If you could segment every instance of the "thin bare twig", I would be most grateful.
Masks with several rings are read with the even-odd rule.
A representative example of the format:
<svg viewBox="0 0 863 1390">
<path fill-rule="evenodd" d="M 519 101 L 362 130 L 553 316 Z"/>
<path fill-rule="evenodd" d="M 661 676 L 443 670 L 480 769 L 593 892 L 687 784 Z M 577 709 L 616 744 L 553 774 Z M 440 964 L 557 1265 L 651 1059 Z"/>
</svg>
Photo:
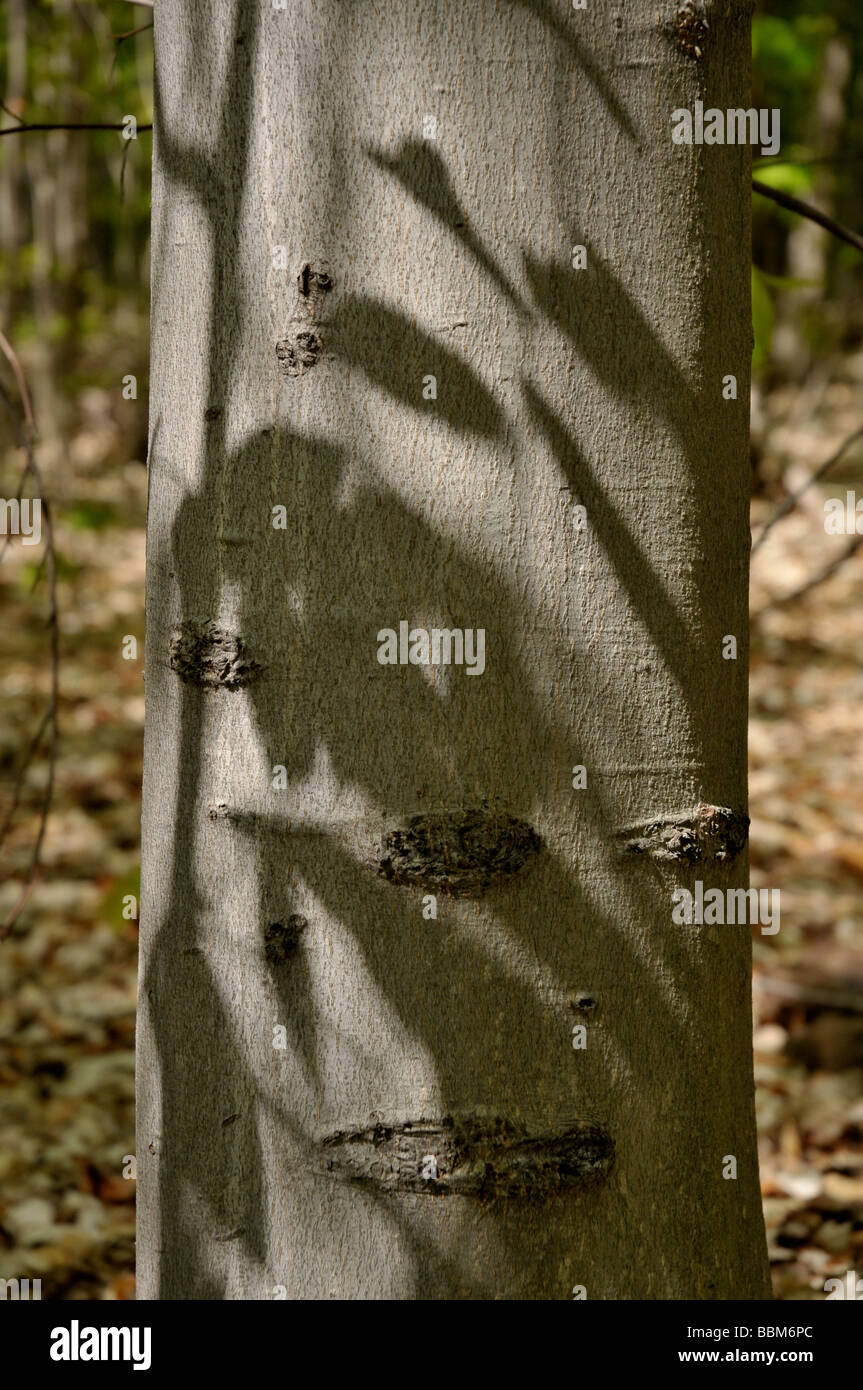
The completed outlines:
<svg viewBox="0 0 863 1390">
<path fill-rule="evenodd" d="M 11 108 L 4 102 L 0 99 L 0 108 L 20 124 L 23 123 L 22 118 Z"/>
<path fill-rule="evenodd" d="M 759 549 L 774 526 L 794 509 L 805 492 L 825 475 L 833 465 L 839 461 L 849 447 L 863 436 L 863 425 L 843 441 L 838 450 L 817 469 L 795 493 L 789 495 L 780 506 L 772 517 L 764 526 L 751 548 L 753 554 Z"/>
<path fill-rule="evenodd" d="M 4 940 L 9 934 L 32 893 L 36 885 L 37 879 L 35 873 L 27 882 L 16 904 L 0 929 L 0 941 Z"/>
<path fill-rule="evenodd" d="M 816 208 L 788 194 L 771 187 L 758 180 L 752 179 L 753 190 L 787 209 L 805 217 L 823 227 L 839 239 L 863 252 L 863 236 L 837 222 Z"/>
<path fill-rule="evenodd" d="M 754 162 L 752 168 L 757 169 L 763 169 L 780 166 L 805 167 L 824 165 L 840 165 L 858 162 L 863 159 L 863 154 L 854 154 L 848 153 L 843 155 L 825 156 L 818 156 L 802 159 L 796 159 L 792 157 L 772 158 L 768 157 Z"/>
<path fill-rule="evenodd" d="M 120 199 L 121 205 L 125 200 L 125 174 L 131 141 L 126 141 L 121 158 L 120 181 L 119 185 L 120 191 Z"/>
<path fill-rule="evenodd" d="M 19 359 L 6 336 L 0 330 L 0 349 L 6 357 L 12 369 L 20 395 L 27 428 L 31 441 L 35 439 L 37 434 L 31 399 L 26 383 L 26 379 Z"/>
<path fill-rule="evenodd" d="M 112 35 L 113 38 L 118 44 L 129 38 L 137 35 L 141 33 L 154 28 L 154 21 L 149 22 L 131 30 Z"/>
<path fill-rule="evenodd" d="M 109 86 L 113 87 L 113 79 L 121 44 L 126 40 L 141 33 L 154 28 L 154 21 L 150 22 L 128 31 L 118 34 L 111 35 L 116 45 L 112 58 L 108 76 Z"/>
<path fill-rule="evenodd" d="M 17 778 L 10 809 L 4 819 L 0 841 L 5 838 L 20 801 L 24 775 L 46 732 L 50 728 L 48 776 L 40 810 L 39 826 L 24 886 L 20 895 L 0 929 L 0 941 L 8 936 L 34 888 L 39 876 L 41 857 L 55 785 L 58 738 L 59 675 L 59 633 L 56 553 L 51 510 L 34 450 L 37 431 L 25 378 L 16 354 L 4 335 L 0 332 L 0 345 L 12 368 L 20 394 L 23 423 L 4 386 L 0 382 L 0 396 L 6 405 L 14 424 L 16 434 L 26 460 L 18 491 L 19 499 L 27 478 L 32 477 L 40 502 L 45 524 L 45 558 L 48 572 L 50 655 L 50 691 L 48 708 L 27 750 Z"/>
<path fill-rule="evenodd" d="M 772 599 L 764 605 L 753 615 L 756 620 L 769 611 L 796 602 L 838 571 L 841 566 L 857 551 L 863 542 L 863 534 L 855 535 L 842 552 L 820 571 L 792 592 Z"/>
<path fill-rule="evenodd" d="M 753 979 L 754 988 L 791 1000 L 798 1000 L 808 1004 L 825 1005 L 833 1009 L 851 1012 L 863 1012 L 863 997 L 858 991 L 850 990 L 846 991 L 830 986 L 813 986 L 781 977 L 769 976 L 759 972 Z"/>
<path fill-rule="evenodd" d="M 115 123 L 39 123 L 0 128 L 0 136 L 15 134 L 61 130 L 68 131 L 93 131 L 108 130 L 121 131 L 126 128 L 125 122 Z M 152 131 L 152 123 L 145 123 L 135 126 L 138 133 Z"/>
<path fill-rule="evenodd" d="M 25 775 L 31 761 L 41 743 L 42 739 L 50 721 L 50 709 L 44 715 L 32 739 L 19 768 L 13 792 L 12 799 L 0 825 L 0 848 L 5 842 L 20 801 Z"/>
</svg>

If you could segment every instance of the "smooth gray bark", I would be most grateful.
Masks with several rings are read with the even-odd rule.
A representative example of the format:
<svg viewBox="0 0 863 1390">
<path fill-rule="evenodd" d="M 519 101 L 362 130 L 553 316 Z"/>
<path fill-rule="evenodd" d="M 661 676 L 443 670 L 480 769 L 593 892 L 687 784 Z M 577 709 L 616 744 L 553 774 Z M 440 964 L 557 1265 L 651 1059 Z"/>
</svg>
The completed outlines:
<svg viewBox="0 0 863 1390">
<path fill-rule="evenodd" d="M 138 1146 L 139 1298 L 566 1299 L 581 1285 L 589 1298 L 764 1298 L 768 1289 L 753 1121 L 749 927 L 673 925 L 675 887 L 745 885 L 750 150 L 672 144 L 672 109 L 749 105 L 749 4 L 708 3 L 706 32 L 664 0 L 574 11 L 567 0 L 338 1 L 164 0 L 157 5 L 147 659 Z M 378 663 L 378 632 L 410 626 L 486 631 L 486 670 Z M 722 400 L 722 376 L 737 376 L 739 399 Z M 572 269 L 573 246 L 587 247 L 587 269 Z M 722 657 L 725 635 L 737 637 L 737 660 Z M 573 789 L 573 766 L 586 766 L 587 788 Z"/>
</svg>

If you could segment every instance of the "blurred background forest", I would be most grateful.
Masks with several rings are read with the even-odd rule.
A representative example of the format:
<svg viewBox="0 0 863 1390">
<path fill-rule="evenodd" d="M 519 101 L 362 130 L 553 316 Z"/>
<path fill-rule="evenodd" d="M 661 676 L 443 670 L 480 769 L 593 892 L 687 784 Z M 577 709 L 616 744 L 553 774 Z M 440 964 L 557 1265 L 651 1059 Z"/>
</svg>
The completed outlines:
<svg viewBox="0 0 863 1390">
<path fill-rule="evenodd" d="M 50 500 L 55 551 L 1 538 L 0 781 L 0 995 L 0 1278 L 41 1278 L 43 1299 L 134 1298 L 133 1057 L 142 732 L 150 134 L 126 141 L 118 129 L 29 131 L 0 136 L 0 328 L 14 355 L 0 359 L 0 496 L 15 498 L 28 460 L 16 365 L 26 376 L 39 433 L 23 494 Z M 782 890 L 782 929 L 776 937 L 754 936 L 757 1097 L 764 1201 L 776 1295 L 784 1299 L 824 1298 L 825 1279 L 863 1267 L 863 538 L 825 532 L 824 501 L 863 487 L 863 254 L 813 222 L 754 193 L 752 461 L 751 846 L 753 884 Z M 857 0 L 760 0 L 754 17 L 754 106 L 781 108 L 780 155 L 756 162 L 755 178 L 863 234 L 863 12 Z M 0 130 L 38 124 L 152 121 L 152 13 L 142 4 L 88 0 L 5 0 L 0 15 Z M 57 764 L 37 876 L 32 862 L 49 787 L 53 747 Z M 52 701 L 51 645 L 56 627 L 60 694 Z M 784 503 L 789 509 L 759 544 L 762 529 Z"/>
</svg>

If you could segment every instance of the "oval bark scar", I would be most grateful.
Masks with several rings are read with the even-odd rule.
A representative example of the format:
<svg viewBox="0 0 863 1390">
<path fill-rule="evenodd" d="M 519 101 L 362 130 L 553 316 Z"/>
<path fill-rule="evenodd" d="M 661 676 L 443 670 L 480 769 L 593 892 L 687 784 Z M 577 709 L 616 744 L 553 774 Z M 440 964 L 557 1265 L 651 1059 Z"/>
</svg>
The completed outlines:
<svg viewBox="0 0 863 1390">
<path fill-rule="evenodd" d="M 530 1134 L 525 1127 L 505 1118 L 446 1117 L 438 1121 L 425 1119 L 390 1125 L 380 1123 L 363 1130 L 334 1133 L 321 1140 L 322 1166 L 334 1178 L 373 1185 L 379 1192 L 410 1192 L 436 1196 L 459 1195 L 482 1198 L 542 1198 L 567 1189 L 592 1185 L 607 1178 L 613 1164 L 615 1146 L 608 1132 L 596 1123 L 580 1121 L 557 1133 Z"/>
<path fill-rule="evenodd" d="M 392 883 L 405 886 L 421 886 L 458 896 L 478 895 L 495 883 L 512 877 L 540 850 L 542 842 L 530 823 L 481 803 L 472 807 L 412 816 L 405 826 L 388 831 L 376 856 L 379 872 Z"/>
<path fill-rule="evenodd" d="M 169 654 L 169 665 L 183 681 L 204 688 L 223 688 L 232 690 L 248 685 L 264 668 L 248 654 L 243 639 L 212 621 L 204 624 L 188 621 L 175 631 L 171 640 Z"/>
<path fill-rule="evenodd" d="M 701 864 L 732 862 L 746 846 L 748 839 L 749 817 L 729 808 L 700 803 L 694 810 L 666 816 L 619 832 L 617 839 L 624 842 L 624 853 L 645 856 L 657 862 Z"/>
</svg>

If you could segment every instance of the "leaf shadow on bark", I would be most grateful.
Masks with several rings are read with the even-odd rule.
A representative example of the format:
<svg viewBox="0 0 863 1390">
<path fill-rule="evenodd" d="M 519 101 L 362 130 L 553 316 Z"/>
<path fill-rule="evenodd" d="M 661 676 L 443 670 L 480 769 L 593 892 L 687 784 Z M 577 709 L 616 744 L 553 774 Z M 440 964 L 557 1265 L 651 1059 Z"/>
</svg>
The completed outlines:
<svg viewBox="0 0 863 1390">
<path fill-rule="evenodd" d="M 164 1142 L 179 1147 L 161 1167 L 160 1217 L 166 1250 L 164 1297 L 223 1297 L 226 1285 L 209 1263 L 212 1232 L 200 1232 L 186 1205 L 187 1185 L 197 1189 L 218 1223 L 217 1241 L 237 1240 L 248 1260 L 262 1267 L 268 1258 L 267 1191 L 255 1108 L 272 1101 L 233 1028 L 206 960 L 207 934 L 219 912 L 196 888 L 195 816 L 201 812 L 206 701 L 226 698 L 247 700 L 264 766 L 285 765 L 290 785 L 303 784 L 322 749 L 340 785 L 375 809 L 466 803 L 493 792 L 500 802 L 529 810 L 557 791 L 559 769 L 591 760 L 592 732 L 580 731 L 576 747 L 566 717 L 556 724 L 534 690 L 524 644 L 524 597 L 442 526 L 432 524 L 376 478 L 373 459 L 358 460 L 367 481 L 357 484 L 356 460 L 339 446 L 275 426 L 233 449 L 223 416 L 208 431 L 202 479 L 177 511 L 172 541 L 182 621 L 213 619 L 226 584 L 239 592 L 239 627 L 251 650 L 267 654 L 266 671 L 242 696 L 182 687 L 178 789 L 166 916 L 152 925 L 145 993 L 156 992 L 152 1021 L 161 1073 Z M 460 1110 L 471 1096 L 529 1112 L 536 1089 L 549 1096 L 549 1057 L 560 1057 L 555 1108 L 605 1118 L 607 1062 L 601 1053 L 589 1084 L 566 1071 L 570 1017 L 566 999 L 592 961 L 591 989 L 612 995 L 621 978 L 639 978 L 639 995 L 663 1009 L 668 980 L 644 971 L 628 930 L 587 897 L 576 875 L 553 850 L 509 887 L 491 891 L 483 906 L 530 962 L 516 976 L 444 901 L 442 921 L 424 921 L 418 895 L 391 885 L 333 835 L 291 830 L 283 859 L 275 860 L 270 839 L 287 835 L 276 792 L 267 790 L 223 829 L 252 837 L 275 872 L 258 878 L 259 933 L 277 906 L 282 867 L 284 912 L 296 906 L 288 877 L 295 872 L 327 916 L 350 932 L 377 993 L 398 1016 L 405 1040 L 413 1039 L 433 1058 L 440 1106 Z M 356 295 L 334 317 L 335 349 L 391 397 L 458 431 L 500 441 L 508 428 L 502 407 L 472 368 L 394 307 Z M 157 123 L 161 159 L 168 176 L 209 210 L 217 273 L 209 308 L 211 399 L 224 399 L 243 291 L 233 252 L 249 165 L 249 114 L 241 101 L 242 73 L 255 42 L 236 11 L 236 46 L 218 124 L 218 161 L 196 148 L 180 149 Z M 389 672 L 375 662 L 376 633 L 402 617 L 455 627 L 486 625 L 496 663 L 480 679 L 434 687 L 415 666 Z M 325 1095 L 310 971 L 301 944 L 296 960 L 270 972 L 303 1081 Z M 616 281 L 599 274 L 621 318 L 623 347 L 608 383 L 621 390 L 640 350 L 666 387 L 673 365 Z M 623 551 L 601 527 L 600 537 L 645 622 L 657 611 L 669 654 L 682 634 L 645 558 Z M 590 488 L 597 517 L 609 501 L 582 465 L 574 434 L 532 386 L 524 386 L 530 411 L 571 485 Z M 389 170 L 443 222 L 461 212 L 445 167 L 404 148 Z M 536 302 L 601 374 L 610 370 L 584 337 L 575 303 L 549 268 L 525 258 Z M 376 1194 L 384 1219 L 397 1225 L 416 1263 L 458 1288 L 459 1268 L 410 1215 Z M 253 564 L 241 545 L 202 560 L 199 543 L 228 508 L 237 527 L 259 537 Z M 620 1065 L 634 1067 L 644 1092 L 662 1052 L 631 1055 L 630 1019 L 618 1031 L 609 1014 L 606 1025 Z M 522 1238 L 504 1206 L 488 1213 L 502 1261 L 523 1254 Z M 568 634 L 585 709 L 602 706 L 607 692 Z M 584 833 L 608 836 L 601 785 L 578 805 Z M 482 269 L 511 298 L 518 296 L 481 241 L 457 227 Z M 314 1147 L 315 1129 L 277 1090 L 275 1100 L 287 1122 Z M 684 971 L 688 952 L 669 925 L 658 952 Z M 438 374 L 454 388 L 422 402 L 421 375 Z M 549 7 L 520 0 L 578 50 Z M 269 505 L 287 499 L 287 532 L 272 529 Z M 188 1018 L 176 1002 L 184 996 L 203 1001 L 205 1018 Z M 682 1052 L 687 1041 L 682 1020 L 669 1016 L 665 1028 Z M 261 603 L 261 592 L 280 595 L 293 590 L 297 607 Z M 423 767 L 413 757 L 416 728 L 423 727 Z M 200 1283 L 182 1285 L 178 1270 L 200 1270 Z M 527 920 L 553 926 L 537 940 Z M 202 63 L 211 49 L 201 22 Z M 597 956 L 594 939 L 603 933 L 609 945 Z M 359 702 L 362 720 L 344 718 Z M 234 1111 L 242 1121 L 220 1129 Z M 173 1004 L 157 1005 L 163 987 Z M 384 743 L 396 756 L 376 757 Z"/>
<path fill-rule="evenodd" d="M 159 1080 L 160 1133 L 143 1146 L 160 1152 L 157 1199 L 150 1203 L 158 1234 L 150 1230 L 150 1243 L 158 1241 L 154 1297 L 184 1299 L 224 1297 L 228 1278 L 214 1248 L 228 1249 L 235 1240 L 253 1264 L 261 1265 L 267 1250 L 263 1156 L 254 1117 L 255 1080 L 224 1009 L 198 931 L 212 907 L 198 891 L 194 824 L 185 812 L 199 804 L 203 753 L 202 692 L 182 684 L 177 765 L 179 769 L 165 913 L 146 927 L 150 940 L 148 964 L 139 988 L 149 1016 Z M 173 135 L 157 59 L 154 70 L 154 130 L 164 180 L 200 206 L 208 225 L 215 275 L 208 310 L 208 373 L 210 399 L 219 385 L 233 331 L 232 317 L 242 293 L 233 255 L 245 187 L 250 173 L 251 119 L 247 73 L 258 44 L 258 6 L 237 6 L 230 20 L 228 63 L 220 68 L 213 26 L 205 7 L 193 7 L 185 17 L 196 62 L 187 73 L 187 83 L 211 82 L 217 72 L 221 88 L 213 104 L 213 122 L 196 143 L 183 144 Z M 208 432 L 201 485 L 178 518 L 173 537 L 182 623 L 216 607 L 219 577 L 198 561 L 197 544 L 217 513 L 225 421 L 218 417 Z M 203 1016 L 190 1018 L 177 998 L 204 1000 Z M 150 456 L 166 447 L 158 420 L 152 434 Z M 167 221 L 153 257 L 173 255 L 166 241 Z M 241 1120 L 224 1127 L 224 1119 L 235 1112 Z M 202 1078 L 216 1075 L 215 1085 L 202 1084 Z"/>
<path fill-rule="evenodd" d="M 513 5 L 536 16 L 545 26 L 556 42 L 566 49 L 599 93 L 605 106 L 623 132 L 633 141 L 637 140 L 637 131 L 628 113 L 616 93 L 579 39 L 574 26 L 580 16 L 570 14 L 570 24 L 565 23 L 552 0 L 507 0 Z"/>
<path fill-rule="evenodd" d="M 502 292 L 523 314 L 529 312 L 524 300 L 488 250 L 478 232 L 472 227 L 468 214 L 457 197 L 450 172 L 440 153 L 426 140 L 405 140 L 391 157 L 382 151 L 369 148 L 365 151 L 373 164 L 397 179 L 414 200 L 433 214 L 447 230 L 453 233 Z"/>
<path fill-rule="evenodd" d="M 634 408 L 658 413 L 690 452 L 696 443 L 692 425 L 695 391 L 671 351 L 665 346 L 633 296 L 594 246 L 581 234 L 577 234 L 587 250 L 589 271 L 578 273 L 556 261 L 541 261 L 527 252 L 523 257 L 528 285 L 547 322 L 557 324 L 579 356 L 613 395 L 632 404 Z"/>
<path fill-rule="evenodd" d="M 556 325 L 595 379 L 610 396 L 626 403 L 635 421 L 648 414 L 673 434 L 672 448 L 692 461 L 690 487 L 669 497 L 695 535 L 694 564 L 687 569 L 671 544 L 661 556 L 639 549 L 614 498 L 611 480 L 604 485 L 579 440 L 575 406 L 552 406 L 528 378 L 522 384 L 529 411 L 549 445 L 572 494 L 587 505 L 590 523 L 643 625 L 649 630 L 684 698 L 693 750 L 722 746 L 717 762 L 735 766 L 734 734 L 725 717 L 730 682 L 745 679 L 747 615 L 744 607 L 735 614 L 719 597 L 729 591 L 745 592 L 745 577 L 735 573 L 734 550 L 714 521 L 717 497 L 734 486 L 734 479 L 710 475 L 699 462 L 717 445 L 712 428 L 705 425 L 702 404 L 708 385 L 719 391 L 721 346 L 713 345 L 701 355 L 696 382 L 647 319 L 633 295 L 595 249 L 588 247 L 589 271 L 575 273 L 556 263 L 523 255 L 528 282 L 547 323 Z M 737 663 L 722 660 L 722 642 L 729 629 L 740 641 Z M 703 699 L 702 674 L 706 662 L 717 670 L 713 700 Z M 705 800 L 717 800 L 718 788 L 705 788 Z M 630 446 L 625 438 L 614 444 L 623 456 Z M 632 507 L 632 492 L 625 493 L 626 505 Z M 584 389 L 597 390 L 589 380 Z"/>
<path fill-rule="evenodd" d="M 266 766 L 285 765 L 290 785 L 302 784 L 322 746 L 339 783 L 374 807 L 421 805 L 449 786 L 452 805 L 494 789 L 505 803 L 527 807 L 542 799 L 537 770 L 570 767 L 576 755 L 567 732 L 553 727 L 535 697 L 515 638 L 524 620 L 522 599 L 461 545 L 427 523 L 381 482 L 342 493 L 350 457 L 328 442 L 269 428 L 236 451 L 225 466 L 226 485 L 246 511 L 243 527 L 261 534 L 252 570 L 245 570 L 239 549 L 226 575 L 245 599 L 241 626 L 254 645 L 267 643 L 274 656 L 265 676 L 247 689 Z M 504 935 L 534 953 L 538 966 L 559 983 L 557 999 L 539 996 L 529 971 L 515 981 L 483 945 L 465 937 L 455 919 L 438 924 L 422 920 L 420 896 L 383 881 L 374 866 L 321 832 L 288 826 L 275 791 L 233 828 L 271 843 L 259 860 L 276 865 L 272 895 L 287 863 L 329 918 L 351 932 L 380 998 L 396 1011 L 405 1033 L 434 1056 L 442 1109 L 463 1110 L 466 1078 L 484 1097 L 520 1110 L 547 1080 L 548 1057 L 560 1054 L 563 1075 L 572 1019 L 565 996 L 585 982 L 585 960 L 595 960 L 587 985 L 602 998 L 613 996 L 621 977 L 643 976 L 640 994 L 665 1018 L 664 1037 L 685 1041 L 678 1021 L 668 1015 L 665 983 L 644 973 L 626 932 L 595 903 L 586 903 L 576 877 L 551 853 L 518 884 L 491 893 L 485 903 Z M 455 707 L 413 667 L 392 671 L 375 663 L 377 631 L 401 612 L 467 626 L 480 614 L 491 614 L 489 642 L 495 653 L 494 669 L 472 685 L 468 677 Z M 317 1064 L 313 1003 L 286 967 L 276 982 L 306 1078 Z M 286 585 L 300 597 L 301 619 L 261 607 L 260 590 L 276 593 Z M 287 530 L 261 530 L 270 499 L 289 498 Z M 579 807 L 583 825 L 603 829 L 601 787 Z M 586 708 L 602 696 L 602 685 L 587 667 L 581 681 Z M 476 1021 L 515 1017 L 519 1026 L 490 1033 Z M 423 767 L 416 767 L 412 753 L 416 728 L 423 727 Z M 609 1045 L 620 1059 L 629 1049 L 607 1022 Z M 574 1088 L 568 1105 L 581 1116 L 592 1111 Z M 593 1087 L 595 1112 L 603 1116 L 603 1086 L 598 1076 Z M 535 940 L 523 924 L 542 921 L 546 940 Z M 598 968 L 595 962 L 597 934 L 609 942 Z M 368 461 L 350 460 L 363 480 L 372 470 Z M 375 754 L 383 745 L 401 755 L 381 760 Z M 589 762 L 590 733 L 577 754 Z M 359 699 L 363 717 L 345 717 Z M 647 1048 L 645 1067 L 656 1064 Z M 392 955 L 394 934 L 402 949 Z"/>
<path fill-rule="evenodd" d="M 694 674 L 685 658 L 691 634 L 682 615 L 664 586 L 647 556 L 642 551 L 621 507 L 615 505 L 609 490 L 603 487 L 580 447 L 574 431 L 568 428 L 560 413 L 554 410 L 530 380 L 522 379 L 522 390 L 530 413 L 558 463 L 574 500 L 586 507 L 592 532 L 597 538 L 645 629 L 650 633 L 668 668 L 680 683 L 693 717 L 697 719 L 697 706 L 685 684 Z"/>
<path fill-rule="evenodd" d="M 445 346 L 400 310 L 368 296 L 348 295 L 333 318 L 326 321 L 328 347 L 363 371 L 368 379 L 404 405 L 422 414 L 437 416 L 454 429 L 498 439 L 504 431 L 504 413 L 499 403 L 465 359 Z M 436 399 L 423 399 L 423 380 L 428 374 L 436 378 Z"/>
</svg>

